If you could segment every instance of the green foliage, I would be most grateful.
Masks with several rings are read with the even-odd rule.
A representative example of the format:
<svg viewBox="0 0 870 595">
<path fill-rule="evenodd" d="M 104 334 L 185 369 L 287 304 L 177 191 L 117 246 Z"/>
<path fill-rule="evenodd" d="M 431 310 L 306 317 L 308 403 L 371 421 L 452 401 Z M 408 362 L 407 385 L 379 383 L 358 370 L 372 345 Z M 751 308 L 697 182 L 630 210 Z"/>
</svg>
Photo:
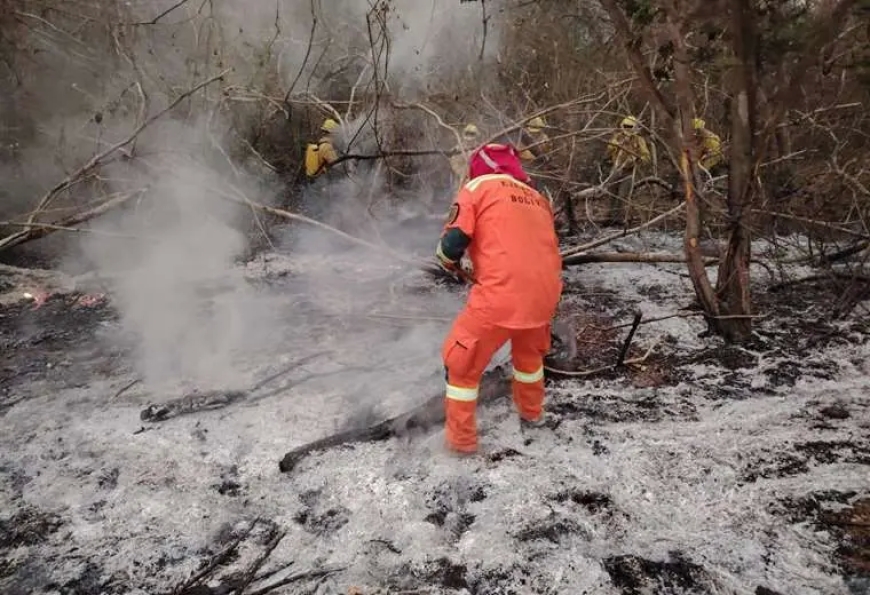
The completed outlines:
<svg viewBox="0 0 870 595">
<path fill-rule="evenodd" d="M 633 24 L 639 27 L 646 27 L 654 22 L 659 12 L 659 10 L 651 0 L 621 0 L 620 4 L 625 13 Z"/>
</svg>

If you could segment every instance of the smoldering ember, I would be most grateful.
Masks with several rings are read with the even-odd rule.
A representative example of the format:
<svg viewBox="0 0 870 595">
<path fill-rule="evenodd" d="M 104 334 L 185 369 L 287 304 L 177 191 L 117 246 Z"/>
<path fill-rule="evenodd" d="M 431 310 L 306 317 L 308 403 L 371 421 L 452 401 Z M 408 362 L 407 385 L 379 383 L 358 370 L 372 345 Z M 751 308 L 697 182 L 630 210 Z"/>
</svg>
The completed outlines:
<svg viewBox="0 0 870 595">
<path fill-rule="evenodd" d="M 0 0 L 0 594 L 210 595 L 321 594 L 855 595 L 870 593 L 870 78 L 870 3 L 858 0 L 768 2 L 757 0 L 165 0 Z"/>
</svg>

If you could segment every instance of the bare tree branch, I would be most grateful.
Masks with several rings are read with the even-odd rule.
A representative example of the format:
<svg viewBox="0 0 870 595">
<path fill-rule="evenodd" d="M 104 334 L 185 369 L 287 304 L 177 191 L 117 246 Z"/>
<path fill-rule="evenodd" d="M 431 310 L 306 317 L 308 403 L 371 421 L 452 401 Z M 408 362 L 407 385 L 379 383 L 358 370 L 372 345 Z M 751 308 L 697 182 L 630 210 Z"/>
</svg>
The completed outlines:
<svg viewBox="0 0 870 595">
<path fill-rule="evenodd" d="M 144 121 L 125 139 L 116 143 L 93 157 L 85 164 L 67 176 L 60 182 L 50 189 L 41 199 L 28 219 L 28 223 L 33 223 L 40 212 L 59 194 L 71 186 L 81 177 L 100 165 L 106 158 L 130 144 L 150 125 L 172 110 L 185 99 L 210 84 L 223 78 L 230 70 L 228 69 L 203 81 L 180 95 L 166 107 Z M 0 240 L 0 249 L 9 245 Z"/>
</svg>

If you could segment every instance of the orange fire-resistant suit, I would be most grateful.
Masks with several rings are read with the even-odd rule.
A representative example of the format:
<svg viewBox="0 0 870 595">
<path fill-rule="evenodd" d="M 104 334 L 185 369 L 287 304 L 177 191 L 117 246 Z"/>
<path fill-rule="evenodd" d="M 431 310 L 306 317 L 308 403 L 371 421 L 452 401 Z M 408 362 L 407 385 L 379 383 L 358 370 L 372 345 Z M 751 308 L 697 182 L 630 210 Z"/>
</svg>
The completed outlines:
<svg viewBox="0 0 870 595">
<path fill-rule="evenodd" d="M 550 349 L 550 324 L 562 292 L 561 261 L 551 208 L 548 200 L 527 184 L 529 178 L 522 169 L 516 150 L 512 145 L 484 145 L 472 154 L 469 170 L 470 181 L 461 189 L 452 206 L 436 252 L 443 265 L 455 268 L 466 251 L 473 265 L 473 283 L 466 306 L 458 315 L 442 347 L 442 355 L 447 377 L 445 400 L 447 445 L 451 450 L 470 453 L 477 451 L 476 403 L 479 382 L 493 355 L 510 339 L 513 370 L 513 398 L 520 417 L 533 422 L 542 416 L 544 394 L 543 358 Z"/>
</svg>

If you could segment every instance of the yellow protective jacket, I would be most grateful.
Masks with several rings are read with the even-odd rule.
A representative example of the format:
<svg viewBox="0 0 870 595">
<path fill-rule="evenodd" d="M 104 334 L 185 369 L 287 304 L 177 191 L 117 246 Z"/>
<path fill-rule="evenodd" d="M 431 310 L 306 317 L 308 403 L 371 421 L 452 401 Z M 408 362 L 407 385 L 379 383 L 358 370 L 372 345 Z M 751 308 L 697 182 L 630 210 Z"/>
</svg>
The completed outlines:
<svg viewBox="0 0 870 595">
<path fill-rule="evenodd" d="M 333 145 L 330 136 L 324 136 L 319 139 L 315 147 L 313 142 L 308 146 L 306 157 L 306 175 L 310 178 L 314 178 L 320 175 L 326 171 L 330 165 L 334 163 L 338 158 L 338 154 Z"/>
<path fill-rule="evenodd" d="M 456 153 L 450 157 L 450 166 L 455 180 L 459 186 L 465 183 L 468 170 L 468 159 L 475 147 L 473 142 L 464 142 L 459 144 L 455 147 Z"/>
<path fill-rule="evenodd" d="M 723 157 L 720 137 L 711 131 L 704 129 L 696 131 L 700 135 L 699 142 L 701 153 L 699 157 L 699 163 L 705 170 L 709 171 L 721 162 Z"/>
<path fill-rule="evenodd" d="M 528 140 L 529 142 L 518 148 L 521 160 L 526 161 L 532 161 L 550 151 L 551 145 L 549 137 L 545 132 L 541 131 L 534 133 L 525 131 L 523 140 Z M 530 149 L 524 147 L 534 145 L 536 145 Z"/>
<path fill-rule="evenodd" d="M 607 153 L 615 169 L 621 169 L 625 167 L 633 167 L 641 163 L 646 164 L 650 162 L 651 156 L 648 146 L 645 140 L 639 133 L 626 130 L 620 130 L 611 137 L 607 147 Z"/>
</svg>

